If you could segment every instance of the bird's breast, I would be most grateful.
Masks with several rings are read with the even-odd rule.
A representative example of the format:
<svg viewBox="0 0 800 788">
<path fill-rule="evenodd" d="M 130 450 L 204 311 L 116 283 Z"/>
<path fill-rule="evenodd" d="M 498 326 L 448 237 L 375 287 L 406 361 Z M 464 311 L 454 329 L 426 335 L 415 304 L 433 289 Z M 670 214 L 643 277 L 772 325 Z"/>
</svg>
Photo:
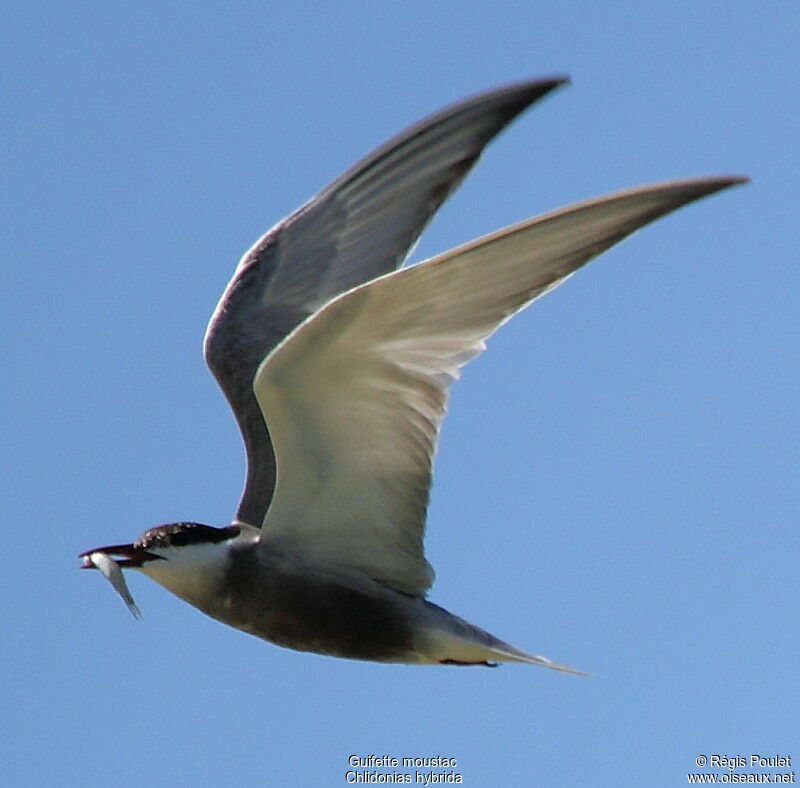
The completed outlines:
<svg viewBox="0 0 800 788">
<path fill-rule="evenodd" d="M 216 619 L 261 638 L 292 649 L 348 658 L 382 661 L 407 661 L 413 645 L 414 623 L 414 606 L 422 602 L 384 587 L 370 580 L 282 559 L 264 560 L 255 550 L 232 553 L 230 565 L 218 593 L 201 609 Z"/>
</svg>

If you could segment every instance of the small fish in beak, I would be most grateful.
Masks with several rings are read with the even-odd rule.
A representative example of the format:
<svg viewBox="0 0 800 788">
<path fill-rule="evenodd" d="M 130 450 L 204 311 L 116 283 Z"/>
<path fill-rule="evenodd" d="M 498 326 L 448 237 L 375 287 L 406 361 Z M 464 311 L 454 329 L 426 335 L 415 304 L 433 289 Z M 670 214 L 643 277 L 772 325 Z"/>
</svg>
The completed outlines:
<svg viewBox="0 0 800 788">
<path fill-rule="evenodd" d="M 117 562 L 106 553 L 100 552 L 93 552 L 83 556 L 84 561 L 83 568 L 97 568 L 110 583 L 124 601 L 134 617 L 141 620 L 142 616 L 128 588 L 122 572 Z"/>
<path fill-rule="evenodd" d="M 142 615 L 128 589 L 121 567 L 139 567 L 147 561 L 163 559 L 159 556 L 131 544 L 100 548 L 82 553 L 78 556 L 83 559 L 82 568 L 90 569 L 95 568 L 99 570 L 121 597 L 135 618 L 142 620 Z M 113 559 L 112 554 L 120 555 L 120 559 Z"/>
</svg>

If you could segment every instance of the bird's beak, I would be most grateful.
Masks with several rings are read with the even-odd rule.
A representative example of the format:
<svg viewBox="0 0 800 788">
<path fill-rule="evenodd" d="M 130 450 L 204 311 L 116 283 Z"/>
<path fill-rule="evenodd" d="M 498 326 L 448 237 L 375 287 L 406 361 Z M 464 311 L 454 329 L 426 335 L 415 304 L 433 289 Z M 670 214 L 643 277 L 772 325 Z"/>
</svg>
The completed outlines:
<svg viewBox="0 0 800 788">
<path fill-rule="evenodd" d="M 148 561 L 165 559 L 160 556 L 137 547 L 132 544 L 126 544 L 94 548 L 78 555 L 83 561 L 81 568 L 97 568 L 92 558 L 93 554 L 103 554 L 109 556 L 122 568 L 135 568 L 141 566 Z"/>
</svg>

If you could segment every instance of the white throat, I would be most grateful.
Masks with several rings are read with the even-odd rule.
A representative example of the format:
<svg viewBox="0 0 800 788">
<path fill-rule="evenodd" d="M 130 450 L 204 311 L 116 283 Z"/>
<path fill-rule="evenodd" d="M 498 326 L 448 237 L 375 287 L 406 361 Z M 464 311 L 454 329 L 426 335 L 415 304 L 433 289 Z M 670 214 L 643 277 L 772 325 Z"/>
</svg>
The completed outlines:
<svg viewBox="0 0 800 788">
<path fill-rule="evenodd" d="M 222 582 L 229 560 L 231 546 L 235 539 L 214 543 L 196 543 L 175 547 L 152 547 L 148 550 L 166 559 L 149 561 L 140 566 L 139 570 L 177 596 L 193 605 L 203 607 L 206 601 L 213 597 Z"/>
</svg>

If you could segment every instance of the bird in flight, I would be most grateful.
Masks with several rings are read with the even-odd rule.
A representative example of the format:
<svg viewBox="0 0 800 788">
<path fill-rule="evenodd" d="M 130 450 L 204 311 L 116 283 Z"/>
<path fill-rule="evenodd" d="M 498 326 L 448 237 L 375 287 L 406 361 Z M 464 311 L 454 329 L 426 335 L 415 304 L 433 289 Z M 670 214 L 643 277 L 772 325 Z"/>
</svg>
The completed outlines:
<svg viewBox="0 0 800 788">
<path fill-rule="evenodd" d="M 577 269 L 642 226 L 690 202 L 746 180 L 741 177 L 706 177 L 664 182 L 610 194 L 515 224 L 412 266 L 400 268 L 427 223 L 475 164 L 486 145 L 527 107 L 567 81 L 562 77 L 507 85 L 461 101 L 416 124 L 372 152 L 260 238 L 242 258 L 209 323 L 204 342 L 205 358 L 235 414 L 245 445 L 248 475 L 233 523 L 222 528 L 184 521 L 150 528 L 133 543 L 99 547 L 81 554 L 84 568 L 98 568 L 138 616 L 121 569 L 136 569 L 216 620 L 282 646 L 336 657 L 410 664 L 493 665 L 520 661 L 578 674 L 569 666 L 520 650 L 427 600 L 434 573 L 424 554 L 423 540 L 435 450 L 450 388 L 465 364 L 484 350 L 486 339 L 514 314 L 564 281 Z"/>
</svg>

